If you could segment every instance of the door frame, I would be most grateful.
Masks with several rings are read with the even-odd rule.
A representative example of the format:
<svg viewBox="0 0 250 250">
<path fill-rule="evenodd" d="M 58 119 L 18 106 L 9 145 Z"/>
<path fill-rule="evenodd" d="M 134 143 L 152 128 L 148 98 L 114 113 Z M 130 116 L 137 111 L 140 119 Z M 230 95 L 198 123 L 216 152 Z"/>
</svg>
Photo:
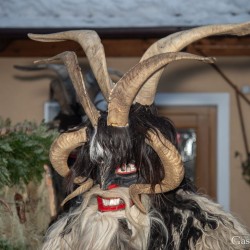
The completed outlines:
<svg viewBox="0 0 250 250">
<path fill-rule="evenodd" d="M 156 94 L 155 103 L 158 106 L 215 106 L 217 109 L 217 122 L 216 126 L 217 132 L 216 145 L 217 143 L 216 152 L 216 165 L 217 163 L 216 172 L 216 184 L 217 188 L 216 193 L 217 197 L 217 201 L 226 211 L 230 211 L 230 111 L 229 113 L 230 105 L 230 95 L 227 93 L 162 93 L 164 92 Z"/>
</svg>

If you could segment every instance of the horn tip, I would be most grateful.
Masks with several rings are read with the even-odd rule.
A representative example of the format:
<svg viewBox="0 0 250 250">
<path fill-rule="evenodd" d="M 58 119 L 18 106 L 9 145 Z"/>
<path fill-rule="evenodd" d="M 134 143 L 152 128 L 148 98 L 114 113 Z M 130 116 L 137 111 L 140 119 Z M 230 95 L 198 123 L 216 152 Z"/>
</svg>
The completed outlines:
<svg viewBox="0 0 250 250">
<path fill-rule="evenodd" d="M 30 38 L 32 40 L 39 41 L 39 38 L 40 34 L 29 33 L 27 34 L 28 38 Z"/>
<path fill-rule="evenodd" d="M 63 207 L 68 200 L 66 199 L 64 199 L 60 205 L 60 207 Z"/>
<path fill-rule="evenodd" d="M 143 205 L 139 197 L 139 195 L 136 189 L 136 184 L 132 184 L 130 188 L 129 189 L 130 196 L 135 206 L 144 214 L 148 213 L 147 212 L 147 211 Z"/>
<path fill-rule="evenodd" d="M 204 60 L 207 62 L 210 63 L 214 63 L 218 60 L 214 57 L 208 57 Z"/>
</svg>

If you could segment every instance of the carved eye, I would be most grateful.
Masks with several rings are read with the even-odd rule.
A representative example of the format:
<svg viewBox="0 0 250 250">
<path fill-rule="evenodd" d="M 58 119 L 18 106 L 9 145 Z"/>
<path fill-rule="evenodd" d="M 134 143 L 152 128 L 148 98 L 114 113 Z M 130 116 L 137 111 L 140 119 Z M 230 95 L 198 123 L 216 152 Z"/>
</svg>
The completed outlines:
<svg viewBox="0 0 250 250">
<path fill-rule="evenodd" d="M 130 164 L 123 164 L 122 166 L 118 166 L 116 169 L 115 173 L 119 175 L 126 175 L 131 174 L 137 172 L 137 168 L 136 167 L 133 163 L 128 163 Z"/>
</svg>

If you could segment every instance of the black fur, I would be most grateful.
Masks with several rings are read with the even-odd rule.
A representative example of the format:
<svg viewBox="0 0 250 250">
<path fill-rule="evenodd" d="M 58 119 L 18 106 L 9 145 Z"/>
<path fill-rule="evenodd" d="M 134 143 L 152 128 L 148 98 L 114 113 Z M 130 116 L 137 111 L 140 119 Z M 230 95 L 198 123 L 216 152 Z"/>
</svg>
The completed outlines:
<svg viewBox="0 0 250 250">
<path fill-rule="evenodd" d="M 152 148 L 145 143 L 148 130 L 158 130 L 177 147 L 176 132 L 175 127 L 169 119 L 158 116 L 154 106 L 144 106 L 136 104 L 131 107 L 129 119 L 129 127 L 121 128 L 107 126 L 107 113 L 103 112 L 99 119 L 96 134 L 92 126 L 88 123 L 88 132 L 89 140 L 79 151 L 77 159 L 71 170 L 71 175 L 67 177 L 68 185 L 68 191 L 72 190 L 74 177 L 81 175 L 89 177 L 99 182 L 99 168 L 104 164 L 110 166 L 110 171 L 114 170 L 117 166 L 123 163 L 135 162 L 135 164 L 139 170 L 137 174 L 138 182 L 150 183 L 152 188 L 164 178 L 164 169 L 158 156 Z M 203 233 L 193 225 L 194 218 L 198 220 L 204 228 L 207 226 L 212 229 L 217 228 L 216 215 L 209 214 L 211 219 L 207 219 L 204 213 L 198 204 L 192 200 L 184 199 L 176 192 L 180 189 L 191 192 L 196 192 L 195 188 L 187 178 L 184 179 L 178 188 L 167 193 L 151 195 L 153 206 L 162 216 L 169 233 L 167 243 L 165 237 L 160 233 L 160 229 L 156 226 L 152 231 L 149 249 L 162 249 L 162 246 L 166 245 L 166 249 L 174 249 L 172 234 L 174 229 L 180 233 L 180 229 L 183 224 L 181 213 L 174 212 L 174 208 L 191 212 L 191 215 L 183 232 L 183 236 L 180 243 L 180 249 L 187 249 L 187 242 L 191 240 L 195 243 Z M 90 144 L 94 137 L 94 143 L 99 143 L 104 150 L 104 155 L 95 156 L 95 160 L 91 159 L 90 154 Z"/>
</svg>

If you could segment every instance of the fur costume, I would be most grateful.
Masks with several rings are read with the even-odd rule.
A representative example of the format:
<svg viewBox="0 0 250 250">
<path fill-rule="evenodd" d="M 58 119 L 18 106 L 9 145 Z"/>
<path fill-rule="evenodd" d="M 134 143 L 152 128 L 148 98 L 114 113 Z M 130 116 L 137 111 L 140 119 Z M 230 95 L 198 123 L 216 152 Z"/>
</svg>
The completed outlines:
<svg viewBox="0 0 250 250">
<path fill-rule="evenodd" d="M 223 211 L 220 206 L 207 198 L 197 193 L 192 183 L 185 177 L 183 164 L 177 149 L 176 130 L 169 119 L 157 116 L 157 111 L 153 103 L 158 82 L 164 66 L 173 61 L 187 59 L 213 62 L 212 58 L 206 58 L 190 54 L 178 52 L 190 43 L 207 36 L 223 34 L 244 35 L 250 33 L 250 23 L 229 25 L 210 25 L 176 33 L 160 40 L 151 46 L 145 53 L 140 62 L 131 69 L 115 84 L 111 80 L 108 74 L 103 47 L 97 34 L 93 31 L 70 31 L 47 35 L 29 35 L 33 40 L 54 42 L 66 40 L 78 41 L 84 50 L 104 96 L 108 102 L 108 108 L 106 112 L 101 112 L 96 109 L 88 96 L 75 52 L 65 52 L 47 60 L 41 61 L 46 63 L 56 60 L 62 60 L 67 68 L 81 103 L 90 120 L 82 126 L 62 134 L 56 139 L 51 148 L 50 158 L 54 168 L 61 175 L 65 177 L 69 193 L 63 204 L 75 197 L 81 195 L 83 199 L 78 205 L 63 216 L 49 229 L 45 239 L 43 249 L 66 249 L 103 250 L 132 249 L 136 250 L 153 249 L 249 249 L 249 245 L 239 244 L 233 244 L 232 237 L 237 236 L 248 236 L 247 232 L 232 215 Z M 69 153 L 75 148 L 79 148 L 79 153 L 76 161 L 72 168 L 68 168 L 67 161 Z"/>
</svg>

